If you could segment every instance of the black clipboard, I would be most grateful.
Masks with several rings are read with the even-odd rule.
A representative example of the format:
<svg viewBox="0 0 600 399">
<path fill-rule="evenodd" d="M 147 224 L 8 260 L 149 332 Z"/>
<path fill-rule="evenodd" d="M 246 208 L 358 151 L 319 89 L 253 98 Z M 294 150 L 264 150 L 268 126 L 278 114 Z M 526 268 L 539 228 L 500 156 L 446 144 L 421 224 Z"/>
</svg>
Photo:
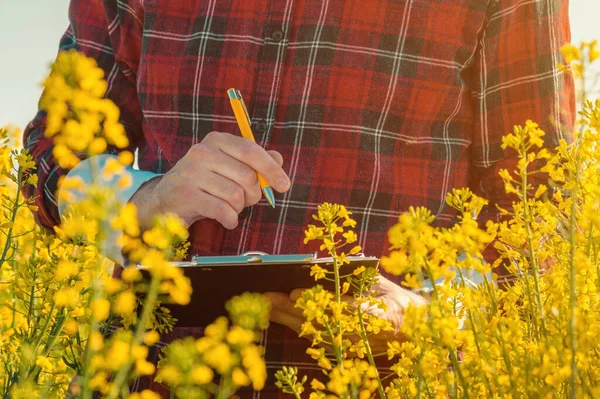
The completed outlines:
<svg viewBox="0 0 600 399">
<path fill-rule="evenodd" d="M 184 274 L 191 279 L 193 291 L 189 305 L 165 305 L 178 320 L 176 325 L 187 327 L 207 325 L 220 316 L 227 315 L 224 304 L 232 297 L 247 292 L 265 293 L 274 291 L 288 293 L 298 288 L 309 288 L 318 284 L 323 285 L 326 289 L 333 290 L 333 282 L 322 280 L 315 281 L 314 277 L 310 275 L 310 269 L 314 264 L 333 271 L 333 261 L 332 257 L 320 258 L 315 254 L 271 255 L 261 252 L 248 252 L 238 256 L 211 256 L 203 257 L 195 256 L 188 262 L 176 262 L 170 263 L 184 269 Z M 378 268 L 379 259 L 375 257 L 368 257 L 362 254 L 347 257 L 350 263 L 340 266 L 340 273 L 345 276 L 361 266 Z"/>
</svg>

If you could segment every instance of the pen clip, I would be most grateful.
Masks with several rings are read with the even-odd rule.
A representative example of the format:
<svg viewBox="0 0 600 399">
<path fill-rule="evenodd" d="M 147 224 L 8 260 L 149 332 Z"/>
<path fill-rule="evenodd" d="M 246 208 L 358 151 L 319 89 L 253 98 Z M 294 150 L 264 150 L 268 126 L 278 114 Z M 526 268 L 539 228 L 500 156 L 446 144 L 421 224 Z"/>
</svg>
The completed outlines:
<svg viewBox="0 0 600 399">
<path fill-rule="evenodd" d="M 251 126 L 252 124 L 247 108 L 240 91 L 239 90 L 235 90 L 236 96 L 239 101 L 240 101 L 245 114 L 249 124 Z"/>
</svg>

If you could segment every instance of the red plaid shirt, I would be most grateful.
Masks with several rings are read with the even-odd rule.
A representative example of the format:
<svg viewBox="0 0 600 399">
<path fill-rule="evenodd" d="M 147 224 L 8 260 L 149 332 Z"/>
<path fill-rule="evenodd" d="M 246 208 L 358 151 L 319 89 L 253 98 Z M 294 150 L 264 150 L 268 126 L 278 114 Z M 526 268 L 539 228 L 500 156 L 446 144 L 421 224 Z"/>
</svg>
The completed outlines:
<svg viewBox="0 0 600 399">
<path fill-rule="evenodd" d="M 501 137 L 529 118 L 539 122 L 547 133 L 546 142 L 554 147 L 563 133 L 555 126 L 571 124 L 574 106 L 572 78 L 559 72 L 559 47 L 570 40 L 567 0 L 171 0 L 71 0 L 70 25 L 60 47 L 75 48 L 96 59 L 107 75 L 109 97 L 119 106 L 133 149 L 139 149 L 139 168 L 164 174 L 210 131 L 238 132 L 225 91 L 230 87 L 240 88 L 247 102 L 257 143 L 280 152 L 293 185 L 289 192 L 276 198 L 278 208 L 272 209 L 264 200 L 242 213 L 239 226 L 230 232 L 211 220 L 198 221 L 191 229 L 192 253 L 202 255 L 237 254 L 250 249 L 275 254 L 313 251 L 303 244 L 303 231 L 320 202 L 343 202 L 357 219 L 360 242 L 368 255 L 380 256 L 387 248 L 386 231 L 409 206 L 424 205 L 434 213 L 439 224 L 450 224 L 456 215 L 443 203 L 446 191 L 467 185 L 494 203 L 510 204 L 497 173 L 500 168 L 514 169 L 514 154 L 501 150 Z M 44 116 L 41 112 L 25 131 L 25 142 L 39 164 L 39 185 L 36 192 L 39 222 L 48 227 L 58 222 L 54 193 L 58 176 L 67 173 L 56 166 L 51 155 L 51 142 L 43 137 Z M 282 365 L 299 364 L 302 373 L 314 366 L 294 334 L 274 325 L 264 337 L 270 374 Z M 484 219 L 497 217 L 495 206 L 488 206 Z M 261 396 L 275 392 L 271 386 Z"/>
</svg>

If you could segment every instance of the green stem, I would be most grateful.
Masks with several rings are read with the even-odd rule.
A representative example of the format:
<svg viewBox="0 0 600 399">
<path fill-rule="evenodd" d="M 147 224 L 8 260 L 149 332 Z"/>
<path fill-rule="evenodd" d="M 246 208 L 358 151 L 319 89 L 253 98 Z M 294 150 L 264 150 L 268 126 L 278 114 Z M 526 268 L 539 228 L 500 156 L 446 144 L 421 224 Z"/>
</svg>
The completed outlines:
<svg viewBox="0 0 600 399">
<path fill-rule="evenodd" d="M 45 323 L 40 332 L 36 343 L 34 347 L 33 355 L 36 357 L 33 359 L 37 358 L 37 354 L 45 333 L 50 323 L 53 318 L 53 314 L 56 307 L 56 303 L 53 303 L 45 321 Z M 41 369 L 41 367 L 33 364 L 25 374 L 25 379 L 27 379 L 31 376 L 37 375 Z M 53 342 L 53 340 L 49 342 Z"/>
<path fill-rule="evenodd" d="M 527 297 L 527 303 L 531 317 L 527 318 L 527 322 L 528 332 L 531 336 L 533 329 L 533 334 L 538 335 L 539 333 L 539 329 L 537 319 L 533 317 L 534 313 L 534 309 L 533 306 L 534 302 L 531 285 L 529 278 L 529 276 L 524 268 L 520 270 L 524 271 L 523 272 L 526 291 Z M 520 255 L 524 258 L 526 255 L 522 254 Z M 517 269 L 518 267 L 518 261 L 517 263 Z"/>
<path fill-rule="evenodd" d="M 378 391 L 381 399 L 385 399 L 386 397 L 383 387 L 382 382 L 379 371 L 376 366 L 375 362 L 370 345 L 368 339 L 367 333 L 363 317 L 363 313 L 360 307 L 358 307 L 358 317 L 361 329 L 361 338 L 365 346 L 365 348 L 370 365 L 375 368 L 376 372 L 376 376 L 378 383 Z M 358 296 L 362 296 L 362 292 L 364 287 L 364 281 L 359 291 Z"/>
<path fill-rule="evenodd" d="M 217 394 L 216 399 L 229 399 L 231 396 L 232 392 L 230 379 L 229 378 L 225 378 L 223 383 L 223 378 L 222 380 L 219 387 Z"/>
<path fill-rule="evenodd" d="M 454 349 L 450 349 L 449 352 L 453 367 L 463 388 L 463 394 L 465 398 L 469 399 L 469 388 L 467 385 L 459 363 Z M 427 261 L 425 261 L 425 269 L 427 273 L 428 277 L 431 282 L 432 290 L 434 294 L 435 301 L 439 308 L 441 313 L 443 314 L 443 308 L 441 305 L 440 296 L 437 287 L 435 283 L 435 279 Z"/>
<path fill-rule="evenodd" d="M 521 199 L 523 207 L 523 216 L 525 224 L 527 241 L 528 245 L 530 264 L 533 269 L 534 284 L 537 303 L 539 308 L 542 332 L 545 335 L 547 331 L 546 326 L 544 309 L 542 303 L 539 282 L 539 266 L 536 258 L 532 240 L 531 225 L 531 218 L 529 210 L 527 187 L 527 175 L 523 170 L 521 173 L 522 187 Z M 522 155 L 526 160 L 527 154 L 526 149 L 522 146 Z M 539 335 L 538 338 L 540 338 L 544 335 Z M 534 317 L 533 312 L 531 317 Z"/>
<path fill-rule="evenodd" d="M 32 284 L 29 301 L 29 306 L 27 318 L 27 321 L 29 325 L 30 330 L 35 331 L 32 324 L 32 315 L 34 306 L 35 290 L 35 284 Z M 16 311 L 16 306 L 14 307 L 15 311 Z M 35 279 L 32 280 L 35 281 Z"/>
<path fill-rule="evenodd" d="M 509 355 L 506 350 L 506 346 L 503 338 L 498 331 L 494 331 L 496 340 L 500 345 L 502 349 L 502 354 L 510 376 L 509 380 L 511 385 L 511 389 L 515 398 L 519 397 L 518 392 L 513 380 L 512 375 L 512 364 Z M 487 278 L 487 277 L 484 273 L 484 283 L 488 294 L 493 306 L 494 312 L 495 310 L 494 316 L 497 316 L 499 311 L 498 302 L 495 296 L 493 290 L 490 289 L 491 283 Z M 497 375 L 496 373 L 496 378 L 495 380 L 498 385 Z"/>
<path fill-rule="evenodd" d="M 474 340 L 478 354 L 481 359 L 486 359 L 482 352 L 481 346 L 479 341 L 479 337 L 478 333 L 473 314 L 471 309 L 467 309 L 467 312 L 473 333 Z M 489 391 L 491 396 L 494 392 L 492 389 L 491 384 L 485 372 L 483 372 L 484 380 Z M 466 287 L 464 275 L 461 268 L 458 268 L 462 283 L 463 287 Z"/>
<path fill-rule="evenodd" d="M 152 277 L 141 318 L 139 319 L 135 334 L 131 346 L 139 345 L 142 341 L 146 330 L 146 325 L 152 313 L 157 298 L 161 280 L 155 272 Z M 107 398 L 112 399 L 117 398 L 119 392 L 119 388 L 125 383 L 133 362 L 127 362 L 124 366 L 119 369 L 113 381 L 112 388 Z"/>
<path fill-rule="evenodd" d="M 576 215 L 577 186 L 576 184 L 571 194 L 571 209 L 569 221 L 569 240 L 571 245 L 570 250 L 569 271 L 570 313 L 569 334 L 571 354 L 570 399 L 576 399 L 576 383 L 578 375 L 578 371 L 576 359 L 577 344 L 576 335 L 576 323 L 577 293 L 576 284 L 577 272 L 575 263 Z M 579 152 L 577 150 L 578 146 L 575 146 L 576 151 L 574 156 L 575 164 L 575 182 L 579 182 L 580 176 L 579 172 L 580 164 Z M 581 91 L 582 99 L 586 99 L 585 70 L 585 62 L 582 60 Z M 580 126 L 580 134 L 578 138 L 580 141 L 584 126 Z"/>
<path fill-rule="evenodd" d="M 571 366 L 570 389 L 570 399 L 576 399 L 576 384 L 578 369 L 577 371 L 576 354 L 577 349 L 576 330 L 576 318 L 577 298 L 576 281 L 577 273 L 575 263 L 575 238 L 576 222 L 575 218 L 576 208 L 576 204 L 575 200 L 576 196 L 576 187 L 574 190 L 571 207 L 569 234 L 570 244 L 571 242 L 569 266 L 570 276 L 569 280 L 570 302 L 570 313 L 569 334 L 571 350 Z M 577 162 L 576 168 L 577 167 L 575 179 L 579 179 L 579 174 L 578 170 L 579 166 Z"/>
<path fill-rule="evenodd" d="M 83 372 L 81 387 L 82 391 L 81 395 L 82 399 L 92 399 L 93 394 L 88 387 L 91 374 L 90 365 L 94 350 L 91 347 L 91 334 L 98 330 L 98 322 L 92 313 L 89 323 L 90 325 L 90 334 L 87 339 L 84 355 Z M 98 280 L 100 264 L 98 260 L 96 262 L 92 279 L 92 283 L 90 299 L 90 304 L 94 302 L 100 296 L 100 289 Z"/>
<path fill-rule="evenodd" d="M 54 326 L 53 331 L 49 334 L 49 338 L 45 344 L 43 349 L 40 356 L 47 357 L 51 351 L 55 341 L 64 323 L 64 317 Z M 37 377 L 42 370 L 41 366 L 36 365 L 33 369 L 28 372 L 26 378 L 33 377 L 31 378 L 37 379 Z M 37 346 L 34 353 L 37 353 Z"/>
<path fill-rule="evenodd" d="M 332 338 L 332 347 L 334 351 L 336 359 L 341 368 L 343 369 L 343 360 L 341 350 L 335 343 L 335 337 L 330 324 L 327 324 L 326 326 L 329 334 Z"/>
<path fill-rule="evenodd" d="M 21 167 L 19 167 L 18 177 L 17 182 L 17 187 L 15 199 L 11 217 L 11 224 L 6 235 L 6 239 L 4 248 L 2 254 L 0 258 L 0 267 L 5 262 L 7 252 L 10 247 L 12 237 L 12 233 L 18 210 L 20 207 L 19 202 L 22 186 L 22 181 L 23 175 L 22 177 L 23 172 Z"/>
<path fill-rule="evenodd" d="M 338 264 L 337 257 L 337 252 L 334 244 L 330 252 L 331 257 L 332 255 L 335 283 L 335 295 L 336 301 L 339 305 L 341 302 L 341 289 L 339 269 L 340 265 Z M 335 351 L 338 364 L 343 371 L 344 368 L 342 354 L 342 348 L 335 344 L 337 338 L 333 334 L 330 327 L 328 326 L 329 332 L 332 338 L 332 342 L 334 343 L 333 347 Z M 342 333 L 341 324 L 339 320 L 335 321 L 336 325 L 337 333 L 341 335 Z M 334 243 L 334 236 L 330 231 L 329 236 L 332 243 Z"/>
</svg>

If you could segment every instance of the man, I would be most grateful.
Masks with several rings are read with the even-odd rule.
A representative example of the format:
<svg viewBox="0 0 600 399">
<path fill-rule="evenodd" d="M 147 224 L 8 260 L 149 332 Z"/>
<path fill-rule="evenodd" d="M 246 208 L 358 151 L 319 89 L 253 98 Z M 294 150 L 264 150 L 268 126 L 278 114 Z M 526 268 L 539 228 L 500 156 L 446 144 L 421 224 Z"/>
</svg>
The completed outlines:
<svg viewBox="0 0 600 399">
<path fill-rule="evenodd" d="M 137 205 L 143 227 L 156 212 L 169 211 L 179 214 L 190 226 L 193 255 L 230 255 L 253 249 L 273 254 L 311 252 L 314 248 L 303 245 L 303 231 L 317 205 L 325 201 L 345 204 L 358 220 L 357 231 L 366 254 L 379 256 L 387 250 L 386 231 L 409 206 L 426 205 L 436 216 L 436 223 L 447 226 L 456 216 L 444 203 L 445 193 L 455 187 L 469 186 L 493 204 L 510 202 L 497 175 L 499 168 L 513 169 L 514 159 L 500 148 L 502 136 L 527 119 L 537 120 L 547 132 L 546 142 L 553 147 L 562 136 L 557 126 L 571 124 L 573 107 L 572 80 L 558 71 L 559 47 L 570 40 L 567 0 L 243 0 L 167 0 L 71 0 L 70 11 L 71 26 L 62 40 L 61 49 L 75 48 L 96 59 L 108 79 L 108 97 L 120 107 L 132 150 L 138 149 L 140 172 L 135 172 L 134 188 L 123 196 Z M 59 221 L 55 191 L 57 178 L 65 173 L 51 159 L 51 142 L 43 137 L 44 116 L 41 112 L 27 128 L 24 141 L 40 166 L 38 192 L 39 222 L 48 228 Z M 263 338 L 270 375 L 281 366 L 304 362 L 306 345 L 292 330 L 274 324 Z M 231 87 L 239 88 L 246 97 L 257 145 L 240 138 L 225 90 Z M 415 296 L 383 279 L 384 297 L 390 305 L 390 318 L 399 324 L 402 307 Z M 273 321 L 294 327 L 297 320 L 286 293 L 270 295 L 274 305 Z M 279 194 L 275 210 L 262 199 L 256 177 L 258 170 Z M 483 221 L 498 217 L 494 205 L 482 215 Z M 176 336 L 200 332 L 178 330 Z M 268 387 L 262 395 L 274 394 L 274 387 Z"/>
</svg>

